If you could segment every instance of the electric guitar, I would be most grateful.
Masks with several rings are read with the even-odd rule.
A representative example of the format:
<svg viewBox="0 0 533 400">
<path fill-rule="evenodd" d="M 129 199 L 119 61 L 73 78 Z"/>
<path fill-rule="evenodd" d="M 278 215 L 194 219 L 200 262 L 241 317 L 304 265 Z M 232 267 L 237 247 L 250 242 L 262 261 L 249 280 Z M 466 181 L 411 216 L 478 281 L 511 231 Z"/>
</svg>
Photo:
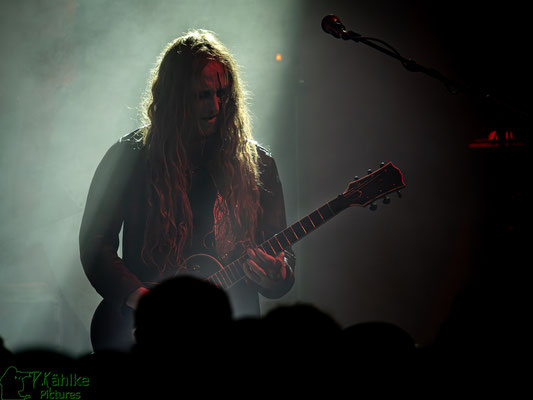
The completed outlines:
<svg viewBox="0 0 533 400">
<path fill-rule="evenodd" d="M 390 162 L 386 164 L 382 163 L 380 168 L 360 179 L 356 177 L 348 186 L 344 192 L 287 228 L 279 232 L 258 246 L 268 254 L 274 257 L 297 242 L 302 239 L 342 211 L 352 206 L 358 206 L 365 207 L 369 205 L 372 211 L 376 209 L 375 201 L 383 197 L 386 205 L 390 200 L 388 194 L 398 191 L 406 186 L 404 182 L 402 172 Z M 100 304 L 94 314 L 91 325 L 91 341 L 94 349 L 119 349 L 128 350 L 133 342 L 133 312 L 118 309 L 108 304 L 104 299 Z M 247 264 L 248 256 L 245 254 L 225 265 L 214 257 L 204 254 L 197 254 L 188 258 L 178 270 L 176 275 L 187 274 L 203 279 L 220 288 L 229 291 L 237 283 L 245 278 L 244 268 Z"/>
</svg>

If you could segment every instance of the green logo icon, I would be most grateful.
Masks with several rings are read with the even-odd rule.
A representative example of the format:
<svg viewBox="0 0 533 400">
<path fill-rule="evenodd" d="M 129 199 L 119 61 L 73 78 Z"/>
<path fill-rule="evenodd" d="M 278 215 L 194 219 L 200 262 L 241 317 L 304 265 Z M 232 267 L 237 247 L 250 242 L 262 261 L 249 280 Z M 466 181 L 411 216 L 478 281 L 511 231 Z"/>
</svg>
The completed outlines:
<svg viewBox="0 0 533 400">
<path fill-rule="evenodd" d="M 25 400 L 31 398 L 31 394 L 25 394 L 26 378 L 32 378 L 32 372 L 20 371 L 14 366 L 9 366 L 0 379 L 0 400 Z"/>
</svg>

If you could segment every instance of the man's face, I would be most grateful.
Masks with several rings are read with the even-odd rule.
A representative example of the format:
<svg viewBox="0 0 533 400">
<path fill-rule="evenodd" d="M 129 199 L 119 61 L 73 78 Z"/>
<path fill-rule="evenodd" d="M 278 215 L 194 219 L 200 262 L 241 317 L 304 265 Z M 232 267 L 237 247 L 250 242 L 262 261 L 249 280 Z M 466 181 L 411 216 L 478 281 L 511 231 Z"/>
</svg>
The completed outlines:
<svg viewBox="0 0 533 400">
<path fill-rule="evenodd" d="M 208 136 L 214 133 L 220 123 L 222 116 L 222 109 L 228 97 L 228 81 L 225 69 L 221 64 L 215 61 L 209 61 L 202 71 L 199 79 L 198 92 L 197 108 L 200 121 L 201 135 Z"/>
</svg>

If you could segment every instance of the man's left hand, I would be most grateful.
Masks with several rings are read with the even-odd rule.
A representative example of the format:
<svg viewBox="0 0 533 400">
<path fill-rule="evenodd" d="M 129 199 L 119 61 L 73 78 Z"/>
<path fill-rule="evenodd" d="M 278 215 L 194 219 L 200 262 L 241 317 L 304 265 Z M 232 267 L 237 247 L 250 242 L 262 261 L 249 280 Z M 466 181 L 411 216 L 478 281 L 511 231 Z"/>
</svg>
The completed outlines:
<svg viewBox="0 0 533 400">
<path fill-rule="evenodd" d="M 249 268 L 244 268 L 245 276 L 260 286 L 266 289 L 275 289 L 281 286 L 290 272 L 290 270 L 285 261 L 284 253 L 282 252 L 275 257 L 269 255 L 259 248 L 249 249 L 246 250 L 249 257 L 247 263 Z"/>
</svg>

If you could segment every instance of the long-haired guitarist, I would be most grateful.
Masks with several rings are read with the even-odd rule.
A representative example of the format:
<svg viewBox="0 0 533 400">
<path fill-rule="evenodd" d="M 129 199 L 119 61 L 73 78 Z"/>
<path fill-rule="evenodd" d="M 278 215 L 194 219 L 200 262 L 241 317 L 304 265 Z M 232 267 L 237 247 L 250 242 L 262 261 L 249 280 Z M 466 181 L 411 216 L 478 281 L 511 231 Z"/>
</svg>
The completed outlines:
<svg viewBox="0 0 533 400">
<path fill-rule="evenodd" d="M 256 245 L 286 227 L 285 210 L 281 184 L 273 158 L 253 140 L 243 87 L 234 59 L 213 33 L 199 29 L 176 39 L 164 49 L 152 74 L 149 89 L 143 103 L 144 127 L 124 136 L 108 150 L 95 172 L 89 191 L 80 231 L 80 256 L 86 275 L 107 306 L 117 309 L 134 309 L 140 297 L 150 289 L 150 282 L 156 283 L 175 275 L 193 254 L 203 254 L 214 257 L 223 265 L 246 252 L 249 257 L 243 270 L 245 277 L 228 291 L 235 317 L 259 315 L 259 293 L 270 298 L 277 298 L 289 291 L 293 284 L 295 258 L 290 250 L 272 257 Z M 122 229 L 122 251 L 119 256 L 119 236 Z M 189 265 L 188 272 L 194 272 L 196 265 Z"/>
</svg>

